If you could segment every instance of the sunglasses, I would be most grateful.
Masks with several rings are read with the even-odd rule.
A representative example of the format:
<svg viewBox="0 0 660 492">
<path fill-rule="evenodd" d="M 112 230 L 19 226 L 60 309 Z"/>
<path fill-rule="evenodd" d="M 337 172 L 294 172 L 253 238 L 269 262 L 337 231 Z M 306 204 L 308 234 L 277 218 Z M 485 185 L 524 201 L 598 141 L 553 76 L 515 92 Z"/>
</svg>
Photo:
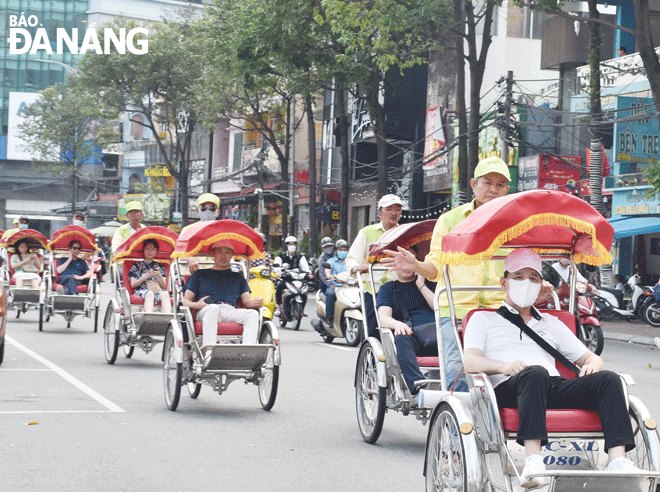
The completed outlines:
<svg viewBox="0 0 660 492">
<path fill-rule="evenodd" d="M 213 205 L 209 205 L 211 206 L 202 205 L 200 209 L 202 211 L 206 211 L 208 210 L 212 212 L 214 212 L 218 209 Z"/>
<path fill-rule="evenodd" d="M 70 249 L 75 250 L 81 250 L 81 247 L 78 247 L 74 246 Z"/>
</svg>

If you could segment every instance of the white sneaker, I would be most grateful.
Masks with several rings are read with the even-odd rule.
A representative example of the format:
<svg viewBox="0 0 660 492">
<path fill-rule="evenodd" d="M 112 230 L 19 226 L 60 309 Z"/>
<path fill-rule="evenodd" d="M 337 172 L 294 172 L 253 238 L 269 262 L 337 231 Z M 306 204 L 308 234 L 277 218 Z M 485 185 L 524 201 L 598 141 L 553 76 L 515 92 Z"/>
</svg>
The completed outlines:
<svg viewBox="0 0 660 492">
<path fill-rule="evenodd" d="M 521 487 L 526 488 L 535 488 L 548 482 L 548 477 L 539 477 L 529 478 L 529 475 L 534 473 L 543 472 L 546 470 L 542 455 L 537 454 L 533 454 L 525 458 L 525 463 L 521 475 Z"/>
<path fill-rule="evenodd" d="M 624 457 L 616 458 L 609 463 L 603 471 L 620 472 L 637 472 L 642 471 L 636 467 L 634 463 L 629 459 Z"/>
<path fill-rule="evenodd" d="M 59 295 L 64 295 L 64 289 L 62 285 L 58 284 L 56 286 L 56 293 Z"/>
<path fill-rule="evenodd" d="M 655 337 L 654 340 L 655 345 L 660 349 L 660 337 Z"/>
</svg>

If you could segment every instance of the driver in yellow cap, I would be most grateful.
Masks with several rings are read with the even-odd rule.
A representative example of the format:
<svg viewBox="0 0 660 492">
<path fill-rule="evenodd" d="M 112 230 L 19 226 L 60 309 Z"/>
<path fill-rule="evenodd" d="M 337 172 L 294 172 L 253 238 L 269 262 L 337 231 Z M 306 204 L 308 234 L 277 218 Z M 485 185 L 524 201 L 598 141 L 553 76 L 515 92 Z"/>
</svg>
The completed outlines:
<svg viewBox="0 0 660 492">
<path fill-rule="evenodd" d="M 199 222 L 195 222 L 184 227 L 181 232 L 182 233 L 192 226 L 201 222 L 217 220 L 220 210 L 219 204 L 220 204 L 219 198 L 214 193 L 204 193 L 197 198 L 198 205 L 197 209 L 200 220 Z M 190 273 L 195 272 L 199 267 L 199 263 L 197 258 L 192 257 L 186 259 Z M 210 263 L 212 258 L 208 258 L 205 262 Z"/>
<path fill-rule="evenodd" d="M 130 201 L 125 205 L 126 215 L 130 222 L 119 227 L 114 234 L 111 245 L 112 253 L 114 253 L 121 243 L 139 229 L 147 227 L 140 223 L 144 216 L 142 212 L 142 204 L 138 201 Z"/>
</svg>

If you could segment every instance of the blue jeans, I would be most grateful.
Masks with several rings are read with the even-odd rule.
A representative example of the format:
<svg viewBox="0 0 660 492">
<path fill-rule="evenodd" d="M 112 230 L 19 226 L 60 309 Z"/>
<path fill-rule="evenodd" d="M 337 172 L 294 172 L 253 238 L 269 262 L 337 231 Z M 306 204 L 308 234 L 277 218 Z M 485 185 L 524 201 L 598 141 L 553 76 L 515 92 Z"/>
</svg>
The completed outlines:
<svg viewBox="0 0 660 492">
<path fill-rule="evenodd" d="M 407 385 L 412 394 L 416 394 L 418 390 L 414 385 L 414 382 L 426 378 L 421 372 L 417 360 L 417 356 L 437 356 L 437 339 L 436 332 L 432 331 L 424 340 L 418 334 L 406 335 L 395 335 L 395 343 L 397 351 L 397 358 Z"/>
<path fill-rule="evenodd" d="M 455 381 L 454 391 L 468 391 L 465 374 L 461 372 L 463 365 L 450 317 L 441 317 L 444 353 L 445 364 L 447 377 L 447 386 L 450 390 Z M 458 320 L 459 327 L 462 320 Z"/>
<path fill-rule="evenodd" d="M 334 311 L 336 299 L 335 288 L 332 286 L 328 286 L 325 291 L 326 297 L 325 304 L 326 308 L 325 311 L 326 318 L 329 322 L 334 318 Z"/>
<path fill-rule="evenodd" d="M 58 283 L 62 285 L 64 290 L 64 294 L 69 295 L 78 295 L 77 286 L 79 285 L 79 281 L 74 278 L 73 275 L 69 275 L 65 276 L 60 276 L 58 279 Z"/>
</svg>

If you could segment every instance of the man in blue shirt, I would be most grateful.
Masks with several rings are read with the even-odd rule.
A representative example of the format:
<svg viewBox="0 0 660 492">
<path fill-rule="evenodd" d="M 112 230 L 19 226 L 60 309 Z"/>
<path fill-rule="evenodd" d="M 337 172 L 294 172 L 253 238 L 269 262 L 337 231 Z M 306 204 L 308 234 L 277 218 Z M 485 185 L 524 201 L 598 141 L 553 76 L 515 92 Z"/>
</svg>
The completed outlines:
<svg viewBox="0 0 660 492">
<path fill-rule="evenodd" d="M 92 276 L 92 271 L 85 260 L 78 258 L 81 248 L 81 243 L 76 240 L 72 240 L 69 244 L 69 253 L 67 257 L 58 259 L 57 272 L 59 276 L 56 291 L 58 294 L 77 295 L 78 293 L 77 287 Z"/>
<path fill-rule="evenodd" d="M 259 312 L 254 310 L 263 307 L 263 298 L 252 299 L 246 279 L 240 273 L 231 271 L 230 267 L 233 251 L 233 244 L 228 240 L 220 240 L 212 245 L 214 264 L 211 268 L 196 270 L 191 276 L 186 286 L 186 291 L 184 295 L 183 304 L 189 308 L 198 310 L 197 319 L 203 322 L 203 345 L 214 345 L 217 341 L 217 329 L 219 321 L 243 324 L 242 340 L 244 344 L 256 344 L 259 330 Z M 246 309 L 238 307 L 239 299 Z"/>
<path fill-rule="evenodd" d="M 435 326 L 435 316 L 432 308 L 435 287 L 434 283 L 427 281 L 421 276 L 417 276 L 414 271 L 398 270 L 398 280 L 385 283 L 380 288 L 377 295 L 377 310 L 381 328 L 390 328 L 394 333 L 397 352 L 397 358 L 407 385 L 412 395 L 416 395 L 420 389 L 415 387 L 415 381 L 424 379 L 417 361 L 417 356 L 437 356 L 437 336 Z M 398 299 L 403 299 L 409 318 L 410 326 L 406 322 L 404 314 Z M 423 330 L 414 330 L 422 325 L 426 325 Z"/>
<path fill-rule="evenodd" d="M 339 287 L 343 284 L 335 280 L 337 274 L 348 271 L 345 261 L 348 251 L 348 246 L 346 241 L 340 238 L 335 244 L 335 255 L 327 261 L 331 264 L 331 269 L 325 269 L 326 277 L 328 281 L 328 285 L 325 292 L 326 294 L 326 320 L 329 325 L 333 323 L 335 303 L 336 299 L 335 288 Z"/>
</svg>

